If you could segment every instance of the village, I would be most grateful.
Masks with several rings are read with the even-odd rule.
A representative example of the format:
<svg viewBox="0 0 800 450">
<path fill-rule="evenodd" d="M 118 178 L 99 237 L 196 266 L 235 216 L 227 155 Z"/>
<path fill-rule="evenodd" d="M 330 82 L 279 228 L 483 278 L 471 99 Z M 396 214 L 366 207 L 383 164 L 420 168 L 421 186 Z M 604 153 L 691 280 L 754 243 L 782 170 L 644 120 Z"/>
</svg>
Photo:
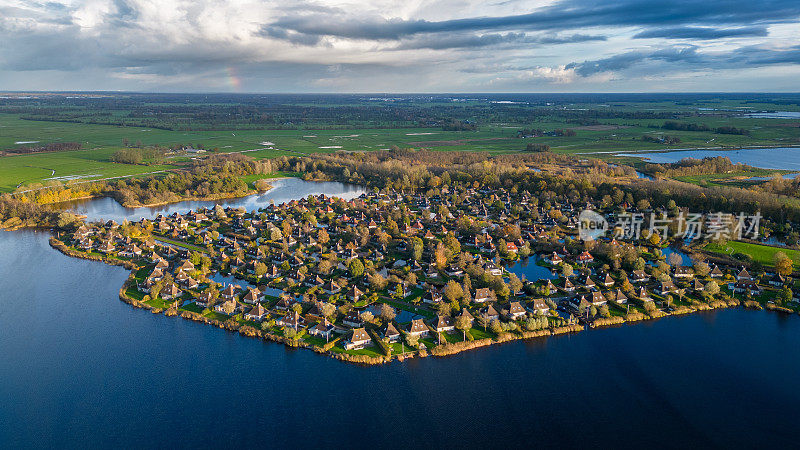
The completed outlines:
<svg viewBox="0 0 800 450">
<path fill-rule="evenodd" d="M 653 235 L 622 241 L 610 236 L 591 241 L 577 239 L 578 212 L 585 208 L 602 210 L 595 205 L 541 204 L 528 192 L 469 187 L 442 188 L 432 195 L 393 192 L 369 193 L 349 201 L 320 195 L 249 211 L 218 207 L 120 224 L 112 222 L 83 225 L 63 241 L 72 256 L 85 255 L 132 267 L 131 276 L 119 295 L 134 305 L 248 331 L 250 335 L 279 337 L 283 342 L 342 357 L 392 358 L 447 353 L 505 340 L 550 335 L 741 304 L 755 307 L 787 293 L 792 303 L 791 279 L 777 273 L 751 273 L 742 266 L 708 263 L 700 252 L 688 257 Z M 544 268 L 550 276 L 531 280 L 514 272 L 520 260 Z"/>
</svg>

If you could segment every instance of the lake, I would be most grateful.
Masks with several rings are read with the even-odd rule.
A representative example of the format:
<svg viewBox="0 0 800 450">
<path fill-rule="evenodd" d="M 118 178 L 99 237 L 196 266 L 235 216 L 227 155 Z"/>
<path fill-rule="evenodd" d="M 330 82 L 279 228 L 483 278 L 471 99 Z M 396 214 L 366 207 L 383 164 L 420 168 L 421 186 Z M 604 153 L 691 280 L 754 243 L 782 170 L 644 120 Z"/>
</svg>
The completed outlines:
<svg viewBox="0 0 800 450">
<path fill-rule="evenodd" d="M 521 259 L 511 264 L 506 264 L 506 269 L 512 273 L 516 274 L 521 279 L 526 279 L 529 281 L 536 281 L 542 279 L 557 279 L 558 275 L 552 272 L 548 267 L 541 266 L 536 263 L 542 258 L 534 254 L 529 257 Z"/>
<path fill-rule="evenodd" d="M 730 158 L 731 162 L 745 164 L 755 167 L 768 169 L 791 170 L 800 170 L 800 148 L 770 148 L 727 150 L 689 150 L 666 152 L 649 152 L 621 153 L 616 156 L 644 158 L 653 163 L 673 163 L 685 158 L 694 158 L 698 159 L 721 156 Z"/>
<path fill-rule="evenodd" d="M 772 111 L 774 112 L 769 112 L 749 113 L 744 115 L 745 117 L 754 118 L 781 119 L 795 119 L 800 118 L 800 112 L 796 111 Z"/>
<path fill-rule="evenodd" d="M 102 220 L 113 220 L 120 222 L 126 219 L 133 221 L 143 218 L 152 218 L 159 214 L 168 215 L 176 212 L 183 213 L 205 207 L 210 208 L 218 204 L 235 208 L 243 207 L 250 211 L 259 208 L 267 207 L 272 202 L 277 204 L 314 195 L 324 194 L 341 198 L 348 200 L 359 196 L 366 191 L 360 186 L 336 182 L 308 182 L 298 178 L 280 178 L 271 181 L 273 188 L 265 193 L 238 198 L 214 201 L 185 201 L 154 207 L 126 208 L 112 198 L 107 197 L 98 199 L 78 200 L 62 204 L 64 208 L 87 216 L 87 221 Z"/>
<path fill-rule="evenodd" d="M 126 269 L 64 256 L 48 246 L 48 233 L 29 231 L 0 232 L 0 448 L 61 447 L 69 448 L 116 447 L 235 447 L 302 448 L 319 446 L 405 448 L 410 446 L 482 448 L 493 447 L 793 447 L 796 443 L 800 363 L 800 318 L 762 311 L 724 310 L 556 337 L 508 343 L 443 358 L 428 358 L 371 367 L 343 363 L 309 351 L 244 337 L 212 327 L 131 307 L 117 299 L 118 289 L 128 275 Z"/>
</svg>

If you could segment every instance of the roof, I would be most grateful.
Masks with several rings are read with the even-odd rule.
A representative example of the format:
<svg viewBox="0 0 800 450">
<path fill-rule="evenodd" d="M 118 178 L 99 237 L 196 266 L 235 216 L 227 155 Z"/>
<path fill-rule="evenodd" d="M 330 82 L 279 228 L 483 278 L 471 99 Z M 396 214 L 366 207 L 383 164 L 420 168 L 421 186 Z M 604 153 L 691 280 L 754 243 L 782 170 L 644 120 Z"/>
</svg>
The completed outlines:
<svg viewBox="0 0 800 450">
<path fill-rule="evenodd" d="M 350 342 L 365 342 L 371 340 L 364 328 L 357 328 L 353 330 L 350 340 Z"/>
</svg>

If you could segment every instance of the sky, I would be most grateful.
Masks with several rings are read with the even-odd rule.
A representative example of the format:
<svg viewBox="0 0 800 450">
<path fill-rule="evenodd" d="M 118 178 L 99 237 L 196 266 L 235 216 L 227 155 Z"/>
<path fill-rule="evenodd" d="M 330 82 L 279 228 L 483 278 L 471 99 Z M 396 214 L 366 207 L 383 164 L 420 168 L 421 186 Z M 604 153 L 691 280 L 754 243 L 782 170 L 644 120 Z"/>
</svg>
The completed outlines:
<svg viewBox="0 0 800 450">
<path fill-rule="evenodd" d="M 264 93 L 342 92 L 403 93 L 448 92 L 800 92 L 800 0 L 427 0 L 302 1 L 280 0 L 80 0 L 52 1 L 0 0 L 0 90 L 113 90 L 155 92 L 239 92 Z"/>
</svg>

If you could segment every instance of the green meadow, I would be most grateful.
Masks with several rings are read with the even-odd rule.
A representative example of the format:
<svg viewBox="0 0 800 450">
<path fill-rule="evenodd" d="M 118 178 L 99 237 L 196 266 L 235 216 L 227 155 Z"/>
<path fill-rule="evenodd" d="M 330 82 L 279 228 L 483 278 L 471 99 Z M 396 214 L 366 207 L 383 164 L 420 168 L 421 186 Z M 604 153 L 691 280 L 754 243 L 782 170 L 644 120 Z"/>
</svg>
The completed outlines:
<svg viewBox="0 0 800 450">
<path fill-rule="evenodd" d="M 774 262 L 774 255 L 781 251 L 794 261 L 795 266 L 800 266 L 800 251 L 791 249 L 736 241 L 730 241 L 724 244 L 710 243 L 705 245 L 704 250 L 716 253 L 731 255 L 738 253 L 748 255 L 755 261 L 765 266 L 772 266 Z"/>
<path fill-rule="evenodd" d="M 0 161 L 0 192 L 10 192 L 18 187 L 55 178 L 62 181 L 74 178 L 85 180 L 138 175 L 173 169 L 186 161 L 186 156 L 177 157 L 157 166 L 115 164 L 110 159 L 111 155 L 123 146 L 123 140 L 133 144 L 170 146 L 179 145 L 201 146 L 221 152 L 239 152 L 258 159 L 289 155 L 342 151 L 355 152 L 380 150 L 396 146 L 403 148 L 425 148 L 436 151 L 477 151 L 497 154 L 523 151 L 529 142 L 549 145 L 554 152 L 589 155 L 622 164 L 641 165 L 643 160 L 631 157 L 617 157 L 612 153 L 693 148 L 797 145 L 800 141 L 800 128 L 790 120 L 762 119 L 720 115 L 698 115 L 691 113 L 700 104 L 710 108 L 742 108 L 738 102 L 718 101 L 684 106 L 671 102 L 614 105 L 620 113 L 640 111 L 670 111 L 687 115 L 675 120 L 682 122 L 703 124 L 709 127 L 730 126 L 747 129 L 751 135 L 717 134 L 711 131 L 678 131 L 661 129 L 664 119 L 606 118 L 591 125 L 571 123 L 561 118 L 542 116 L 529 123 L 481 121 L 477 131 L 445 131 L 440 127 L 413 128 L 325 129 L 262 130 L 250 129 L 205 131 L 175 131 L 137 126 L 108 125 L 37 120 L 23 120 L 18 114 L 0 113 L 0 149 L 60 142 L 80 142 L 84 149 L 77 151 L 2 157 Z M 522 139 L 515 137 L 521 128 L 555 129 L 569 128 L 575 131 L 575 136 L 550 136 Z M 732 179 L 732 173 L 685 181 L 696 183 L 750 183 Z M 669 145 L 641 140 L 643 135 L 680 137 L 680 143 Z M 575 104 L 576 110 L 597 109 L 599 105 Z M 126 111 L 116 111 L 113 116 L 124 117 Z M 454 107 L 451 113 L 458 116 L 461 107 Z"/>
</svg>

